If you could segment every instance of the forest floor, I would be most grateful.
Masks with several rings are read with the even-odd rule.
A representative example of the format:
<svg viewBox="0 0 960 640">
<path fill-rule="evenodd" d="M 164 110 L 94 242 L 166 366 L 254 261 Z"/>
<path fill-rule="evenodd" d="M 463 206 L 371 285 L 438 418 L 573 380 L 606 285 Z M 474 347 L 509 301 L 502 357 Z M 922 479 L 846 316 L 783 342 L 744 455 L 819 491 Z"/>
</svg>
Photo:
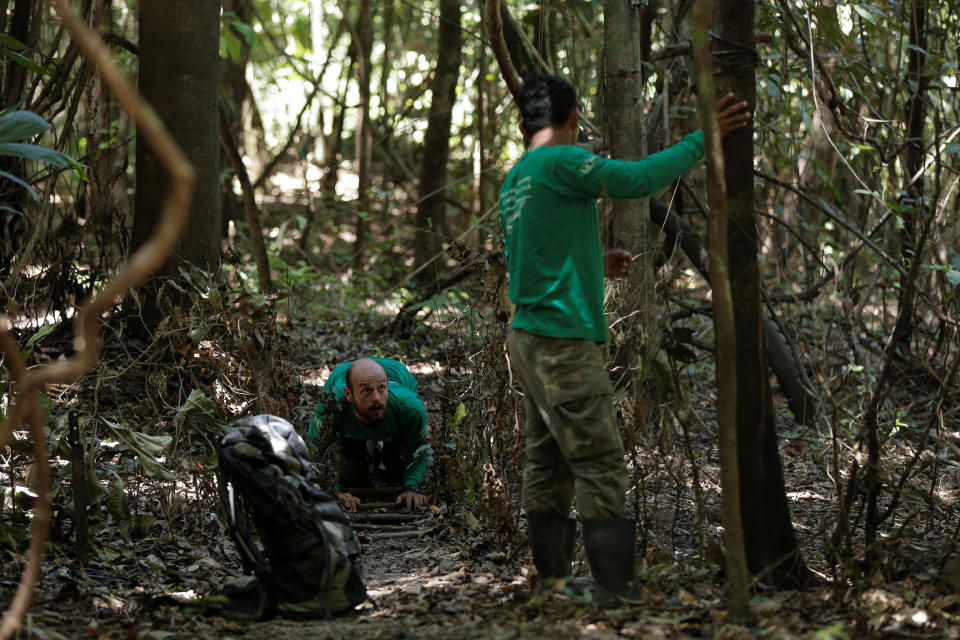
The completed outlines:
<svg viewBox="0 0 960 640">
<path fill-rule="evenodd" d="M 218 521 L 211 491 L 181 492 L 177 506 L 169 495 L 151 493 L 152 481 L 146 478 L 140 490 L 131 482 L 126 489 L 136 514 L 121 536 L 109 514 L 95 530 L 92 559 L 85 570 L 75 563 L 70 535 L 54 534 L 43 568 L 43 575 L 21 638 L 221 638 L 433 639 L 438 638 L 799 638 L 817 640 L 902 637 L 960 639 L 960 577 L 916 563 L 876 582 L 835 588 L 821 566 L 822 584 L 805 590 L 759 593 L 753 600 L 754 620 L 744 625 L 730 620 L 723 595 L 725 580 L 716 562 L 701 560 L 689 533 L 697 527 L 692 513 L 663 516 L 690 548 L 667 554 L 650 551 L 639 567 L 645 590 L 644 606 L 601 611 L 558 595 L 535 594 L 531 588 L 531 560 L 525 539 L 515 539 L 503 548 L 468 510 L 439 501 L 424 512 L 430 518 L 430 533 L 418 538 L 376 539 L 366 542 L 363 562 L 370 601 L 351 614 L 328 620 L 295 620 L 280 617 L 266 622 L 240 622 L 202 613 L 190 603 L 240 573 L 239 555 Z M 831 481 L 818 469 L 789 468 L 788 473 L 800 486 L 792 501 L 800 537 L 822 538 L 823 507 L 830 502 Z M 9 601 L 22 567 L 29 512 L 7 506 L 0 535 L 0 604 Z M 296 366 L 309 394 L 321 383 L 326 370 L 350 355 L 344 344 L 329 340 L 295 349 L 300 356 Z M 435 415 L 438 386 L 428 380 L 420 386 L 429 411 Z M 580 548 L 579 574 L 589 576 Z"/>
<path fill-rule="evenodd" d="M 450 522 L 425 538 L 372 541 L 366 545 L 363 561 L 371 600 L 353 613 L 329 620 L 298 620 L 279 618 L 263 622 L 240 622 L 201 613 L 183 603 L 237 574 L 238 560 L 226 537 L 186 540 L 164 546 L 156 540 L 141 540 L 142 549 L 121 549 L 115 562 L 91 562 L 87 577 L 66 559 L 50 557 L 23 637 L 156 639 L 175 638 L 265 639 L 307 638 L 326 639 L 552 638 L 754 638 L 823 640 L 849 638 L 960 638 L 960 596 L 946 594 L 927 577 L 913 577 L 844 597 L 827 586 L 798 591 L 772 593 L 754 600 L 755 620 L 746 626 L 729 622 L 722 593 L 723 579 L 716 567 L 662 566 L 656 576 L 646 575 L 645 606 L 604 611 L 578 604 L 560 595 L 534 595 L 527 583 L 528 553 L 504 554 L 476 538 L 467 527 Z M 5 576 L 16 566 L 5 562 Z M 442 520 L 445 515 L 440 508 L 433 515 Z"/>
</svg>

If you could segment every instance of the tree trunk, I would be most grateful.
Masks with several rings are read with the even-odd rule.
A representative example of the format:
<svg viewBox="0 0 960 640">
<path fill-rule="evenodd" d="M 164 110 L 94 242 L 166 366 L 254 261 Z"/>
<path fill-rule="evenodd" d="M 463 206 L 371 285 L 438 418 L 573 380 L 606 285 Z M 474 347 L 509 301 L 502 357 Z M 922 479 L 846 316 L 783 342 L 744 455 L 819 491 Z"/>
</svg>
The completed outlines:
<svg viewBox="0 0 960 640">
<path fill-rule="evenodd" d="M 619 387 L 625 387 L 640 378 L 635 374 L 638 358 L 641 364 L 649 364 L 656 350 L 655 321 L 655 289 L 648 201 L 644 199 L 612 201 L 612 237 L 608 240 L 611 247 L 623 248 L 635 255 L 634 264 L 617 305 L 630 320 L 619 325 L 624 327 L 620 339 L 613 339 L 613 375 Z M 604 3 L 604 45 L 605 79 L 603 100 L 606 107 L 611 157 L 626 160 L 638 160 L 646 156 L 646 135 L 641 96 L 644 81 L 641 56 L 641 34 L 637 11 L 628 0 L 616 0 Z"/>
<path fill-rule="evenodd" d="M 904 176 L 906 196 L 900 199 L 902 210 L 901 247 L 901 262 L 906 274 L 921 249 L 916 243 L 919 224 L 925 207 L 923 170 L 925 149 L 926 90 L 928 82 L 925 70 L 927 39 L 926 28 L 927 0 L 915 0 L 910 5 L 910 38 L 908 70 L 904 84 L 912 88 L 907 111 L 907 131 L 905 143 Z M 898 301 L 901 309 L 893 337 L 901 357 L 909 358 L 912 350 L 911 344 L 914 324 L 914 292 L 903 285 L 908 276 L 902 275 Z"/>
<path fill-rule="evenodd" d="M 772 400 L 764 353 L 760 278 L 757 252 L 758 244 L 754 202 L 753 149 L 753 125 L 729 134 L 724 143 L 724 155 L 726 159 L 726 185 L 729 220 L 727 234 L 737 350 L 736 357 L 737 439 L 741 511 L 748 565 L 754 575 L 764 573 L 765 581 L 780 587 L 796 587 L 807 581 L 808 573 L 799 552 L 788 507 L 772 408 Z M 720 38 L 713 50 L 722 52 L 720 63 L 728 70 L 718 76 L 717 82 L 720 95 L 731 92 L 755 106 L 755 39 L 754 26 L 755 4 L 753 0 L 719 0 L 713 18 Z M 740 47 L 723 46 L 719 43 L 741 43 Z"/>
<path fill-rule="evenodd" d="M 256 131 L 262 129 L 254 103 L 252 91 L 246 79 L 246 71 L 250 62 L 251 46 L 244 38 L 243 34 L 231 27 L 227 27 L 232 33 L 232 37 L 241 43 L 238 50 L 230 50 L 230 54 L 220 60 L 220 83 L 224 106 L 229 115 L 228 121 L 230 125 L 229 136 L 234 141 L 239 152 L 252 161 L 251 173 L 255 175 L 261 172 L 263 161 L 262 148 L 258 145 Z M 240 220 L 242 215 L 229 181 L 225 181 L 221 186 L 221 200 L 224 212 L 222 221 L 225 226 L 230 220 Z M 221 0 L 223 13 L 233 13 L 240 22 L 251 24 L 253 17 L 253 6 L 251 0 Z M 230 166 L 229 159 L 222 154 L 220 162 L 222 166 Z"/>
<path fill-rule="evenodd" d="M 420 179 L 419 202 L 416 217 L 415 255 L 418 268 L 434 258 L 442 249 L 443 240 L 446 236 L 446 189 L 450 131 L 461 59 L 461 21 L 460 0 L 441 0 L 438 33 L 438 52 L 432 90 L 432 98 L 427 129 L 424 139 L 422 165 Z M 423 269 L 417 277 L 421 283 L 435 280 L 440 266 L 439 261 L 434 261 L 429 268 Z"/>
<path fill-rule="evenodd" d="M 5 279 L 9 274 L 16 253 L 22 250 L 24 235 L 27 225 L 23 216 L 12 212 L 5 208 L 0 211 L 0 279 Z M 26 68 L 7 59 L 3 67 L 5 71 L 0 88 L 0 105 L 4 110 L 13 109 L 22 104 L 26 96 Z M 30 38 L 37 0 L 16 0 L 9 18 L 8 29 L 5 33 L 27 46 L 23 53 L 29 56 L 34 49 L 34 44 Z M 4 178 L 0 178 L 0 200 L 7 207 L 21 211 L 30 199 L 25 190 Z M 0 170 L 22 177 L 24 173 L 24 161 L 20 158 L 5 156 L 0 158 Z M 0 304 L 6 309 L 6 292 L 0 292 Z M 7 20 L 7 8 L 4 12 L 4 19 Z"/>
<path fill-rule="evenodd" d="M 268 294 L 274 291 L 263 233 L 263 226 L 255 197 L 254 189 L 241 156 L 230 133 L 231 128 L 226 110 L 222 108 L 219 111 L 219 132 L 220 142 L 227 161 L 232 168 L 241 188 L 245 220 L 247 224 L 250 238 L 252 252 L 257 266 L 258 282 L 261 292 Z M 226 183 L 231 184 L 232 180 Z"/>
<path fill-rule="evenodd" d="M 39 4 L 39 0 L 15 0 L 7 34 L 27 46 L 27 53 L 31 52 L 35 43 L 31 42 L 31 33 L 35 32 L 34 23 L 38 18 L 36 14 Z M 4 109 L 12 109 L 21 104 L 26 92 L 26 77 L 28 70 L 20 64 L 15 64 L 8 60 L 4 66 L 5 70 L 2 92 L 2 105 Z"/>
<path fill-rule="evenodd" d="M 742 513 L 737 424 L 738 393 L 739 387 L 737 357 L 740 350 L 737 342 L 733 286 L 730 269 L 730 250 L 727 230 L 730 225 L 725 179 L 725 159 L 722 152 L 720 134 L 714 117 L 715 107 L 713 71 L 708 34 L 713 6 L 713 0 L 696 0 L 693 11 L 693 30 L 692 53 L 697 72 L 698 106 L 701 115 L 707 159 L 707 178 L 708 198 L 711 209 L 710 230 L 710 268 L 715 311 L 716 363 L 719 444 L 721 471 L 724 538 L 727 550 L 728 596 L 731 611 L 735 619 L 744 622 L 749 616 L 748 574 Z"/>
<path fill-rule="evenodd" d="M 208 271 L 217 269 L 220 253 L 221 210 L 219 199 L 219 169 L 220 149 L 218 133 L 218 56 L 220 3 L 216 0 L 146 0 L 139 5 L 140 55 L 139 87 L 197 171 L 196 187 L 187 222 L 173 260 L 163 269 L 167 275 L 177 274 L 177 262 L 186 262 Z M 138 144 L 136 151 L 137 178 L 131 252 L 135 251 L 150 237 L 159 217 L 169 183 L 169 179 L 158 158 L 146 145 Z M 144 319 L 150 327 L 159 319 L 152 302 L 155 296 L 147 295 Z"/>
<path fill-rule="evenodd" d="M 368 228 L 368 219 L 370 212 L 370 197 L 372 150 L 372 136 L 370 116 L 371 81 L 372 64 L 371 60 L 373 36 L 372 31 L 372 0 L 362 0 L 354 34 L 354 39 L 358 65 L 358 91 L 359 95 L 357 125 L 354 137 L 356 170 L 358 175 L 358 195 L 356 217 L 354 249 L 352 264 L 355 270 L 362 265 L 364 249 L 367 242 Z"/>
</svg>

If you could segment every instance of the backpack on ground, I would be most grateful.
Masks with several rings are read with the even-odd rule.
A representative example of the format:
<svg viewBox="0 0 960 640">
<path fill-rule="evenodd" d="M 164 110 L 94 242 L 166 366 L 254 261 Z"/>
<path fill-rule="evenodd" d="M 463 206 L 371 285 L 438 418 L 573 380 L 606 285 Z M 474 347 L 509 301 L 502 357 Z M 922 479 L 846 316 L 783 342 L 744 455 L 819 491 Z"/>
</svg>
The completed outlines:
<svg viewBox="0 0 960 640">
<path fill-rule="evenodd" d="M 218 486 L 228 528 L 239 549 L 246 575 L 225 585 L 216 593 L 204 599 L 208 608 L 236 618 L 263 619 L 279 614 L 295 617 L 327 617 L 348 611 L 367 599 L 360 557 L 360 544 L 345 516 L 333 498 L 315 486 L 305 443 L 285 419 L 265 414 L 237 420 L 219 445 Z M 252 528 L 259 534 L 260 546 L 254 542 Z"/>
</svg>

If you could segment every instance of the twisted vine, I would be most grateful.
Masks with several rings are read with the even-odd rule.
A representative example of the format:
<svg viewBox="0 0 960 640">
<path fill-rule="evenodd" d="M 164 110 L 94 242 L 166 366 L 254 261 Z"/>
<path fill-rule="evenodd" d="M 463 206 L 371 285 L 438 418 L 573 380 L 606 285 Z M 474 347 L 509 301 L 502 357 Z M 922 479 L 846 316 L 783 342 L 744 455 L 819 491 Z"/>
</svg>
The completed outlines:
<svg viewBox="0 0 960 640">
<path fill-rule="evenodd" d="M 0 428 L 0 450 L 9 445 L 14 431 L 26 420 L 29 424 L 37 470 L 37 501 L 28 560 L 13 599 L 0 624 L 0 639 L 10 638 L 20 629 L 40 573 L 40 565 L 49 530 L 50 510 L 48 493 L 51 475 L 43 430 L 44 418 L 37 394 L 46 384 L 72 381 L 84 374 L 96 361 L 100 348 L 99 318 L 132 289 L 141 284 L 166 261 L 176 244 L 188 215 L 195 179 L 195 170 L 172 139 L 155 111 L 145 102 L 111 58 L 107 47 L 98 35 L 90 31 L 63 0 L 50 0 L 51 5 L 62 20 L 76 43 L 136 122 L 140 139 L 151 147 L 170 174 L 171 187 L 153 235 L 129 260 L 128 264 L 82 308 L 77 318 L 74 343 L 75 355 L 67 360 L 29 370 L 25 368 L 15 341 L 11 334 L 11 322 L 4 317 L 0 323 L 0 346 L 17 389 L 15 400 Z"/>
</svg>

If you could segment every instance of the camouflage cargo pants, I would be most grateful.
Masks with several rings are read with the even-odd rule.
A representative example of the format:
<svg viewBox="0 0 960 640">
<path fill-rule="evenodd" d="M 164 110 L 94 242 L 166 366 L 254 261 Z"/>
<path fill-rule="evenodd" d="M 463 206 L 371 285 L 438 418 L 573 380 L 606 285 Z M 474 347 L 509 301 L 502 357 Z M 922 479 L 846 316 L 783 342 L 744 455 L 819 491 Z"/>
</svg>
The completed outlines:
<svg viewBox="0 0 960 640">
<path fill-rule="evenodd" d="M 525 441 L 527 461 L 524 476 L 524 503 L 527 513 L 543 513 L 566 517 L 575 496 L 579 518 L 617 518 L 625 516 L 624 499 L 627 481 L 623 447 L 612 406 L 613 389 L 604 367 L 604 353 L 601 347 L 588 340 L 542 337 L 520 330 L 510 330 L 508 348 L 512 366 L 525 394 Z"/>
</svg>

